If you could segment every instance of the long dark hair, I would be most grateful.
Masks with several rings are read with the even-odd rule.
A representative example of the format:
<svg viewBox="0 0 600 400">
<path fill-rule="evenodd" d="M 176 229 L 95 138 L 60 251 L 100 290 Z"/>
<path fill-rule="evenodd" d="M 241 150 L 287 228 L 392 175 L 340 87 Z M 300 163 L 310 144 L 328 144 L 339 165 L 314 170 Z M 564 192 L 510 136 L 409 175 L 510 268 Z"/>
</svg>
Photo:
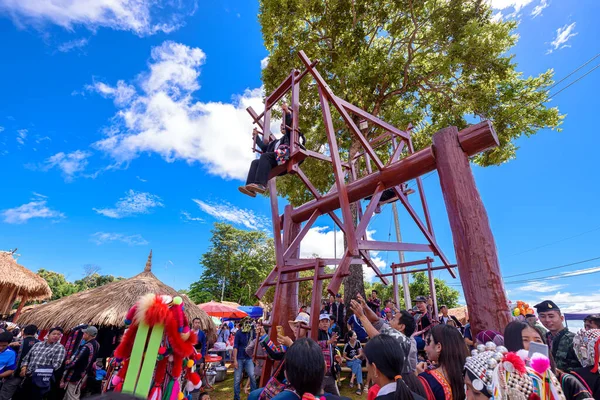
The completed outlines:
<svg viewBox="0 0 600 400">
<path fill-rule="evenodd" d="M 300 396 L 306 393 L 317 395 L 320 389 L 325 373 L 325 363 L 322 351 L 318 344 L 313 340 L 309 338 L 302 338 L 295 341 L 291 347 L 287 350 L 285 357 L 285 374 L 290 383 Z"/>
<path fill-rule="evenodd" d="M 442 348 L 439 356 L 438 363 L 445 370 L 452 392 L 453 400 L 464 400 L 465 398 L 463 375 L 463 369 L 468 355 L 468 350 L 463 338 L 459 331 L 455 328 L 444 324 L 440 324 L 433 327 L 430 332 L 428 340 L 433 340 L 437 344 L 441 344 Z"/>
<path fill-rule="evenodd" d="M 516 320 L 511 322 L 505 327 L 504 334 L 504 346 L 511 352 L 517 352 L 523 348 L 523 344 L 522 331 L 528 327 L 531 327 L 528 323 L 521 321 Z"/>
<path fill-rule="evenodd" d="M 537 325 L 522 321 L 511 321 L 506 327 L 504 333 L 504 344 L 507 349 L 512 352 L 516 352 L 524 348 L 523 343 L 522 331 L 527 328 L 532 328 L 538 333 L 543 343 L 548 345 L 546 337 L 543 331 Z M 548 357 L 550 361 L 552 372 L 556 372 L 556 365 L 552 354 L 549 351 Z"/>
<path fill-rule="evenodd" d="M 413 397 L 410 389 L 403 379 L 395 379 L 400 376 L 404 365 L 404 361 L 406 357 L 402 349 L 398 344 L 397 340 L 390 336 L 385 334 L 379 334 L 367 342 L 364 351 L 366 358 L 369 363 L 374 363 L 379 371 L 387 378 L 396 382 L 396 390 L 394 399 L 398 400 L 403 399 L 412 399 Z"/>
</svg>

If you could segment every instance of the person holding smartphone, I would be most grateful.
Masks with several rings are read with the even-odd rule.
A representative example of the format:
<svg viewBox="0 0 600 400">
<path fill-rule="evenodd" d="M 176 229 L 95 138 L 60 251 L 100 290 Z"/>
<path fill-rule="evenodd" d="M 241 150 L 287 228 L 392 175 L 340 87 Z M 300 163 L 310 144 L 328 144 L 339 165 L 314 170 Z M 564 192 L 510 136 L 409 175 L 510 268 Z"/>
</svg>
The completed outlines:
<svg viewBox="0 0 600 400">
<path fill-rule="evenodd" d="M 567 400 L 585 400 L 593 398 L 586 387 L 576 376 L 557 369 L 555 362 L 549 350 L 543 334 L 540 329 L 526 322 L 520 321 L 513 321 L 506 326 L 504 333 L 504 343 L 509 352 L 517 352 L 523 349 L 529 351 L 529 359 L 535 353 L 539 353 L 549 358 L 551 367 L 551 371 L 556 377 Z"/>
</svg>

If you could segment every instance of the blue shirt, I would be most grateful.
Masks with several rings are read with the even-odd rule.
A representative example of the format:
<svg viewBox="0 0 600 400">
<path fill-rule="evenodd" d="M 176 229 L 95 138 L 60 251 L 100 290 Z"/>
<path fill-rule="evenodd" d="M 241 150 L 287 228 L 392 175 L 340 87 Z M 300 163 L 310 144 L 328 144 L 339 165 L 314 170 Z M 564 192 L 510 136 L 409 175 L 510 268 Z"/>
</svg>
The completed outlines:
<svg viewBox="0 0 600 400">
<path fill-rule="evenodd" d="M 250 336 L 250 332 L 245 333 L 240 330 L 238 330 L 235 335 L 234 340 L 234 349 L 237 349 L 237 359 L 242 360 L 252 358 L 247 355 L 245 350 L 248 344 Z"/>
<path fill-rule="evenodd" d="M 358 340 L 360 341 L 364 341 L 368 336 L 366 331 L 360 322 L 356 317 L 356 315 L 354 315 L 348 320 L 348 324 L 351 326 L 352 330 L 356 332 Z"/>
<path fill-rule="evenodd" d="M 0 373 L 3 373 L 9 370 L 15 371 L 16 367 L 16 352 L 9 347 L 7 347 L 4 351 L 0 353 Z"/>
<path fill-rule="evenodd" d="M 198 336 L 197 345 L 195 346 L 198 351 L 199 349 L 202 356 L 203 357 L 205 357 L 207 350 L 207 339 L 206 335 L 203 330 L 199 330 L 197 333 Z"/>
<path fill-rule="evenodd" d="M 102 381 L 107 374 L 107 372 L 103 369 L 97 369 L 96 371 L 96 375 L 95 379 L 98 381 Z"/>
</svg>

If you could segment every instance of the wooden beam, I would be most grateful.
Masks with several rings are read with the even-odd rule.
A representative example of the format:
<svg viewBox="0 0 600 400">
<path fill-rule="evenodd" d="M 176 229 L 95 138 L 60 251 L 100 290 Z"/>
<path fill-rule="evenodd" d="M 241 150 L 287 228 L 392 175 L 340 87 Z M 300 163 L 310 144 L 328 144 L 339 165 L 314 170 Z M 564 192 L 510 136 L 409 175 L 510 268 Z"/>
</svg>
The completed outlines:
<svg viewBox="0 0 600 400">
<path fill-rule="evenodd" d="M 457 262 L 466 302 L 468 306 L 472 330 L 474 335 L 485 329 L 500 331 L 512 320 L 502 279 L 496 246 L 486 211 L 477 188 L 469 162 L 469 152 L 484 147 L 480 140 L 475 138 L 477 132 L 485 130 L 494 133 L 490 126 L 481 125 L 478 129 L 471 127 L 461 143 L 461 137 L 456 127 L 450 127 L 437 132 L 433 137 L 433 145 L 436 149 L 437 167 L 444 200 L 448 214 Z"/>
<path fill-rule="evenodd" d="M 428 244 L 418 244 L 399 242 L 371 241 L 367 240 L 361 240 L 357 243 L 360 250 L 368 250 L 391 251 L 400 251 L 423 252 L 433 252 L 433 247 Z"/>
<path fill-rule="evenodd" d="M 415 153 L 387 167 L 368 176 L 347 184 L 348 200 L 354 202 L 373 194 L 377 186 L 380 182 L 384 184 L 385 190 L 432 171 L 436 168 L 436 159 L 433 148 L 429 147 Z M 306 221 L 317 207 L 324 214 L 340 208 L 340 201 L 337 193 L 328 193 L 319 200 L 308 202 L 292 211 L 292 219 L 296 222 Z M 480 138 L 476 141 L 472 137 L 468 143 L 476 143 L 485 148 L 494 140 L 495 134 L 487 121 L 479 124 L 480 128 L 475 130 L 476 134 L 486 138 Z M 470 152 L 467 156 L 478 154 L 480 147 L 468 146 Z"/>
</svg>

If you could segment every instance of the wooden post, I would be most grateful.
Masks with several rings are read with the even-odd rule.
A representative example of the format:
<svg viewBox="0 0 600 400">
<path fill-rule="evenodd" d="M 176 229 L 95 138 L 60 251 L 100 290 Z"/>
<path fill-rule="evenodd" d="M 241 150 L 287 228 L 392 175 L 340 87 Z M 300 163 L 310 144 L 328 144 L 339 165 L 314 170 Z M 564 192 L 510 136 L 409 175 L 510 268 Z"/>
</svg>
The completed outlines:
<svg viewBox="0 0 600 400">
<path fill-rule="evenodd" d="M 507 298 L 501 275 L 495 242 L 491 230 L 487 214 L 476 186 L 469 162 L 465 147 L 470 145 L 468 141 L 462 143 L 459 139 L 457 127 L 448 127 L 433 135 L 433 144 L 441 187 L 449 219 L 461 282 L 468 307 L 472 331 L 474 336 L 481 330 L 488 329 L 502 332 L 511 319 Z"/>
<path fill-rule="evenodd" d="M 276 327 L 279 325 L 283 327 L 286 335 L 293 338 L 294 336 L 288 322 L 295 319 L 298 313 L 298 294 L 299 282 L 288 283 L 282 284 L 281 281 L 298 278 L 300 272 L 284 273 L 279 272 L 276 287 L 271 319 L 270 338 L 274 343 L 277 343 L 277 332 Z M 292 209 L 291 205 L 286 205 L 284 210 L 283 227 L 284 227 L 283 244 L 278 246 L 276 240 L 276 253 L 280 253 L 283 260 L 283 249 L 288 248 L 299 233 L 301 229 L 301 224 L 292 222 L 290 215 Z M 271 376 L 273 361 L 267 357 L 263 369 L 263 373 L 261 377 L 261 386 L 264 386 Z M 269 189 L 275 194 L 275 178 L 269 181 Z M 298 247 L 289 257 L 297 258 L 299 253 Z M 279 230 L 279 223 L 273 223 L 278 226 L 274 230 L 274 234 L 280 234 Z M 282 262 L 276 266 L 281 269 L 284 266 Z M 273 219 L 276 214 L 279 221 L 278 215 L 275 212 Z"/>
<path fill-rule="evenodd" d="M 18 319 L 26 302 L 28 301 L 27 296 L 23 296 L 19 305 L 14 315 L 13 320 L 12 322 L 15 323 Z"/>
<path fill-rule="evenodd" d="M 428 279 L 429 279 L 430 292 L 433 302 L 433 317 L 436 321 L 439 317 L 437 297 L 436 289 L 435 284 L 434 277 L 432 269 L 432 261 L 434 260 L 428 257 L 427 260 Z"/>
</svg>

